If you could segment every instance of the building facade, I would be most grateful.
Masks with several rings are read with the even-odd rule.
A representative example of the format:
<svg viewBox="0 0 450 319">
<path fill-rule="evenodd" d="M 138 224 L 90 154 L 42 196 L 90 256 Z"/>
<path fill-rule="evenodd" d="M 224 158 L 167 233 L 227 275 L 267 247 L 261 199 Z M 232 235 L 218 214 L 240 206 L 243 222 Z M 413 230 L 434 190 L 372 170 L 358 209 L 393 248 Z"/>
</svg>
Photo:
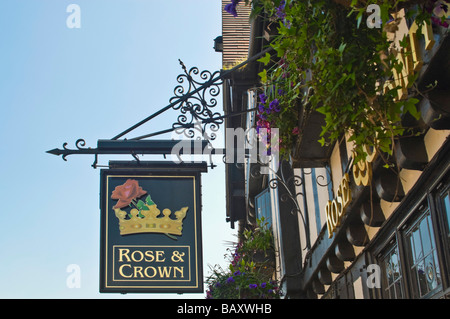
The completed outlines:
<svg viewBox="0 0 450 319">
<path fill-rule="evenodd" d="M 261 174 L 261 164 L 248 158 L 243 165 L 226 163 L 227 207 L 227 220 L 234 229 L 237 223 L 240 230 L 255 223 L 258 218 L 264 217 L 272 227 L 277 253 L 275 278 L 281 282 L 286 298 L 363 299 L 389 299 L 450 298 L 450 66 L 449 62 L 450 42 L 446 28 L 431 24 L 424 29 L 425 39 L 417 42 L 418 48 L 416 52 L 423 64 L 416 82 L 420 88 L 437 80 L 435 88 L 422 96 L 419 103 L 420 119 L 404 118 L 403 125 L 420 127 L 420 134 L 395 140 L 395 152 L 388 168 L 383 156 L 368 148 L 366 160 L 355 163 L 352 155 L 353 145 L 345 135 L 335 144 L 324 147 L 318 143 L 323 118 L 316 112 L 305 122 L 300 124 L 305 136 L 292 152 L 290 160 L 272 160 L 268 165 L 268 174 Z M 276 30 L 263 18 L 248 19 L 248 8 L 241 4 L 238 8 L 239 19 L 230 18 L 228 12 L 223 12 L 223 59 L 225 68 L 251 57 L 265 49 Z M 261 63 L 252 61 L 223 81 L 225 115 L 256 109 Z M 255 112 L 249 111 L 243 115 L 226 118 L 226 128 L 255 128 Z M 402 22 L 392 36 L 399 38 L 410 33 L 413 24 L 402 15 Z M 247 30 L 238 34 L 231 30 Z M 231 1 L 223 0 L 223 7 Z M 254 140 L 249 136 L 247 142 Z"/>
</svg>

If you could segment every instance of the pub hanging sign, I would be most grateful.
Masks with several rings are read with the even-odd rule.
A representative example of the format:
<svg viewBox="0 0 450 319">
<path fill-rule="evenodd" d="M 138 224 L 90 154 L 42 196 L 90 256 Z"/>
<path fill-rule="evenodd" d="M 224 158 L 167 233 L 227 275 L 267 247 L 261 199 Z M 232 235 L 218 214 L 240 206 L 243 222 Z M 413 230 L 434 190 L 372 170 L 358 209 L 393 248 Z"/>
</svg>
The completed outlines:
<svg viewBox="0 0 450 319">
<path fill-rule="evenodd" d="M 202 251 L 201 246 L 201 217 L 200 170 L 181 171 L 177 169 L 156 170 L 136 169 L 110 169 L 101 171 L 101 225 L 100 292 L 133 293 L 203 293 Z"/>
</svg>

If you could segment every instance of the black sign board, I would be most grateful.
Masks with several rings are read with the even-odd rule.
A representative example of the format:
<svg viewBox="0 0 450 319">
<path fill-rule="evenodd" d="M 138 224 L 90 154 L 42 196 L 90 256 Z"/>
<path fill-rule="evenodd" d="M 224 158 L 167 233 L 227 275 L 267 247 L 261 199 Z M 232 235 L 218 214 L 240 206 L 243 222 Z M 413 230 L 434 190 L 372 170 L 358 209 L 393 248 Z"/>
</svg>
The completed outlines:
<svg viewBox="0 0 450 319">
<path fill-rule="evenodd" d="M 176 164 L 153 165 L 149 163 L 136 167 L 126 167 L 101 170 L 101 226 L 100 267 L 100 292 L 133 293 L 203 293 L 202 251 L 201 234 L 201 193 L 200 174 L 207 168 L 202 165 L 187 167 Z"/>
</svg>

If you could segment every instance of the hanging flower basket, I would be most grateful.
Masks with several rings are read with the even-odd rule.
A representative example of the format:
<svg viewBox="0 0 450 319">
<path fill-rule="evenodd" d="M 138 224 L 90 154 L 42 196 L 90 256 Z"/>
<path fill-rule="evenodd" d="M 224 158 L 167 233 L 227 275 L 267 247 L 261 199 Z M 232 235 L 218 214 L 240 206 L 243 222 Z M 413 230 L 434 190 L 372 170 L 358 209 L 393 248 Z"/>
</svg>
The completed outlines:
<svg viewBox="0 0 450 319">
<path fill-rule="evenodd" d="M 206 297 L 213 299 L 279 299 L 282 295 L 277 283 L 274 279 L 275 267 L 275 251 L 273 247 L 273 234 L 262 217 L 254 229 L 244 231 L 242 241 L 236 245 L 235 250 L 231 251 L 230 264 L 226 270 L 217 265 L 212 270 L 212 274 L 206 279 L 209 286 Z"/>
</svg>

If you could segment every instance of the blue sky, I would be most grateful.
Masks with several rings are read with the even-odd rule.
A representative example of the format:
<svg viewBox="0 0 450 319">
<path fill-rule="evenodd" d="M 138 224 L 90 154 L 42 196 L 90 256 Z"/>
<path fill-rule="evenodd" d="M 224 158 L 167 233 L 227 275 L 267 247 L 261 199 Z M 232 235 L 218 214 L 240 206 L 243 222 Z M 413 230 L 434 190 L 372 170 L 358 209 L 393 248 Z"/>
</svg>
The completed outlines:
<svg viewBox="0 0 450 319">
<path fill-rule="evenodd" d="M 2 215 L 0 238 L 1 243 L 0 274 L 0 298 L 204 298 L 204 295 L 103 295 L 98 292 L 99 256 L 99 193 L 100 169 L 92 169 L 93 156 L 68 156 L 65 163 L 61 158 L 45 153 L 49 149 L 60 148 L 66 141 L 72 149 L 77 138 L 84 138 L 88 147 L 96 147 L 97 139 L 109 139 L 168 104 L 177 83 L 176 76 L 182 72 L 177 59 L 183 60 L 187 67 L 198 66 L 200 70 L 218 70 L 221 66 L 221 54 L 213 50 L 213 39 L 221 34 L 221 1 L 217 0 L 69 0 L 0 1 L 0 125 L 1 147 L 0 166 L 1 178 L 0 195 Z M 208 273 L 208 264 L 223 264 L 228 240 L 235 241 L 234 232 L 225 221 L 225 189 L 224 168 L 219 157 L 218 167 L 203 175 L 203 217 L 204 274 Z M 170 128 L 177 114 L 171 111 L 137 130 L 130 137 Z M 67 5 L 78 4 L 81 10 L 81 29 L 71 29 L 66 26 Z M 79 265 L 81 272 L 81 287 L 69 289 L 66 284 L 67 276 L 66 267 L 71 264 Z M 99 164 L 104 165 L 111 159 L 131 160 L 131 156 L 118 158 L 99 156 Z M 162 160 L 162 157 L 144 157 L 143 160 Z M 222 110 L 221 97 L 217 109 Z"/>
</svg>

